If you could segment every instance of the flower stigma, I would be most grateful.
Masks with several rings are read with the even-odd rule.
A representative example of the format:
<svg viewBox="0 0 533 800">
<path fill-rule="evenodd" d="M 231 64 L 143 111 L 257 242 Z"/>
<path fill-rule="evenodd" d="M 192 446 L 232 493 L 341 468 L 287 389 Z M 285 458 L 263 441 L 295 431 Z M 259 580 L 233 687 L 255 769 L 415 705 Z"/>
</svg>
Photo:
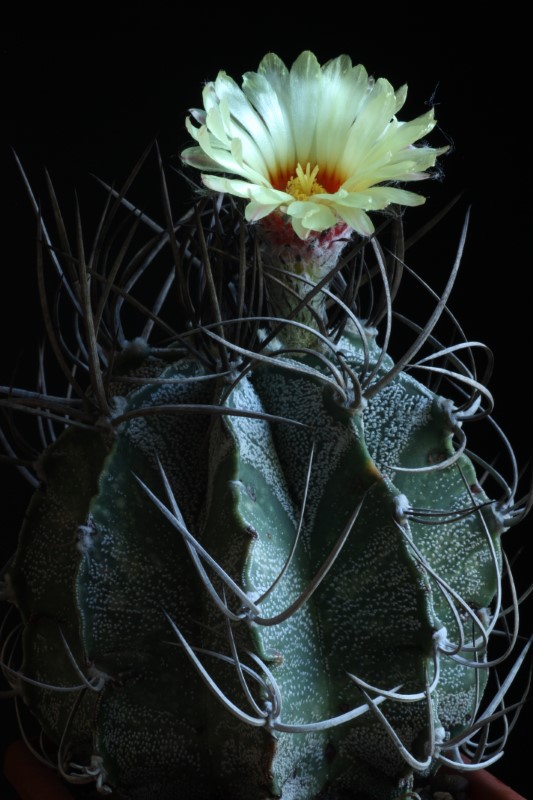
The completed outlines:
<svg viewBox="0 0 533 800">
<path fill-rule="evenodd" d="M 296 174 L 291 177 L 287 183 L 286 192 L 293 196 L 297 200 L 305 201 L 313 195 L 320 194 L 325 194 L 326 190 L 316 179 L 319 172 L 319 166 L 316 164 L 312 171 L 310 162 L 308 162 L 306 167 L 305 174 L 299 162 L 296 168 Z"/>
</svg>

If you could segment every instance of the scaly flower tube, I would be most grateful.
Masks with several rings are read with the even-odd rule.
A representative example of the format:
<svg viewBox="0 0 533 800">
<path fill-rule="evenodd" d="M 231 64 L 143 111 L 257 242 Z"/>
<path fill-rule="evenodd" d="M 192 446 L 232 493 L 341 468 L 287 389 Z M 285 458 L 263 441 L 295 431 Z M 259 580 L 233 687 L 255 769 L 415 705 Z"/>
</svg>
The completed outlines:
<svg viewBox="0 0 533 800">
<path fill-rule="evenodd" d="M 190 111 L 199 128 L 188 118 L 186 125 L 198 146 L 188 148 L 181 154 L 185 163 L 201 170 L 203 184 L 210 189 L 249 199 L 244 212 L 248 221 L 254 222 L 274 213 L 285 215 L 301 240 L 342 223 L 364 236 L 371 235 L 375 227 L 366 212 L 383 209 L 392 203 L 407 206 L 423 204 L 425 197 L 393 185 L 399 181 L 416 181 L 428 177 L 426 170 L 434 166 L 437 157 L 448 149 L 413 145 L 436 126 L 433 110 L 411 121 L 398 121 L 396 115 L 405 102 L 407 86 L 396 91 L 385 78 L 370 78 L 362 65 L 353 66 L 350 57 L 343 55 L 321 66 L 313 53 L 306 51 L 299 56 L 289 70 L 277 55 L 270 53 L 262 59 L 257 72 L 248 72 L 243 76 L 242 89 L 224 72 L 205 86 L 203 95 L 204 108 Z"/>
</svg>

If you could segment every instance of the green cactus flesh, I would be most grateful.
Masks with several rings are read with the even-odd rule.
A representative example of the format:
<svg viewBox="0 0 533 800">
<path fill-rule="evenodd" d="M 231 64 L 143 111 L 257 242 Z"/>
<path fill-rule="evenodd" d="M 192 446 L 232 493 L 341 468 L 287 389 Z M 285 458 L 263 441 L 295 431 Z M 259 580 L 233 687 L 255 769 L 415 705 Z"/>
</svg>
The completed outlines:
<svg viewBox="0 0 533 800">
<path fill-rule="evenodd" d="M 147 353 L 135 373 L 147 376 L 140 389 L 114 378 L 116 430 L 69 428 L 46 452 L 40 462 L 41 487 L 32 500 L 8 579 L 25 623 L 23 674 L 36 682 L 23 682 L 25 698 L 53 739 L 60 743 L 83 777 L 92 769 L 102 791 L 111 786 L 121 797 L 249 800 L 335 798 L 399 799 L 413 786 L 413 773 L 433 771 L 432 736 L 442 742 L 468 725 L 483 687 L 485 674 L 468 666 L 477 656 L 467 645 L 479 635 L 474 616 L 490 606 L 498 581 L 500 525 L 465 455 L 453 460 L 451 405 L 402 372 L 371 398 L 366 408 L 352 411 L 335 392 L 321 358 L 310 354 L 281 354 L 225 376 L 212 374 L 185 352 Z M 336 350 L 357 375 L 375 368 L 374 383 L 393 366 L 369 334 L 365 342 L 355 330 L 344 335 Z M 441 654 L 436 641 L 459 641 L 459 617 L 471 636 L 457 656 Z M 410 703 L 381 695 L 380 691 L 416 696 Z"/>
</svg>

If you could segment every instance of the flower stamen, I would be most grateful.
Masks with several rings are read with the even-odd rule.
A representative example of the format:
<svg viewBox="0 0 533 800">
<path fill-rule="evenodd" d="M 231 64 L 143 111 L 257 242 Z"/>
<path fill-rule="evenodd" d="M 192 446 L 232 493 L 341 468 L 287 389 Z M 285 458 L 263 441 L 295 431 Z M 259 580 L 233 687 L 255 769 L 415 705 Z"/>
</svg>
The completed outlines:
<svg viewBox="0 0 533 800">
<path fill-rule="evenodd" d="M 296 168 L 296 174 L 291 177 L 287 183 L 285 191 L 290 194 L 297 200 L 304 201 L 313 195 L 327 193 L 327 191 L 316 179 L 320 168 L 316 164 L 312 171 L 310 162 L 308 162 L 304 173 L 300 162 Z"/>
</svg>

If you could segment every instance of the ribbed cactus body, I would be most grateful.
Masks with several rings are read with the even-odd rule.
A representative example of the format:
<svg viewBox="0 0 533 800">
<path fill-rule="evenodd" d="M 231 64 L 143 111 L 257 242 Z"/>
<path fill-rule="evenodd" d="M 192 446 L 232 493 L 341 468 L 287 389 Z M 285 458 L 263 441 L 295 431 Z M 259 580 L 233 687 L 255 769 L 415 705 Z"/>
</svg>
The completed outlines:
<svg viewBox="0 0 533 800">
<path fill-rule="evenodd" d="M 9 577 L 15 599 L 25 618 L 23 672 L 39 682 L 73 687 L 82 685 L 79 669 L 93 681 L 90 689 L 62 693 L 25 683 L 25 696 L 52 738 L 67 742 L 74 762 L 93 766 L 101 781 L 128 797 L 248 800 L 342 798 L 398 799 L 413 783 L 413 758 L 421 772 L 433 769 L 430 751 L 469 724 L 486 677 L 467 665 L 476 658 L 458 638 L 457 616 L 474 639 L 480 635 L 465 606 L 485 617 L 498 583 L 500 525 L 466 455 L 453 460 L 452 432 L 458 428 L 450 404 L 401 371 L 369 399 L 368 405 L 347 403 L 336 390 L 320 353 L 278 353 L 274 343 L 252 364 L 234 362 L 230 373 L 211 373 L 186 351 L 145 351 L 108 382 L 118 426 L 67 430 L 40 460 L 42 485 L 32 501 Z M 353 328 L 328 352 L 328 363 L 376 383 L 392 366 L 369 332 L 363 337 Z M 376 701 L 377 705 L 351 720 L 349 711 Z M 407 759 L 380 716 L 384 715 L 409 755 Z M 198 672 L 197 658 L 217 689 Z M 404 700 L 384 697 L 380 692 L 397 692 Z M 436 648 L 449 640 L 449 656 Z"/>
</svg>

